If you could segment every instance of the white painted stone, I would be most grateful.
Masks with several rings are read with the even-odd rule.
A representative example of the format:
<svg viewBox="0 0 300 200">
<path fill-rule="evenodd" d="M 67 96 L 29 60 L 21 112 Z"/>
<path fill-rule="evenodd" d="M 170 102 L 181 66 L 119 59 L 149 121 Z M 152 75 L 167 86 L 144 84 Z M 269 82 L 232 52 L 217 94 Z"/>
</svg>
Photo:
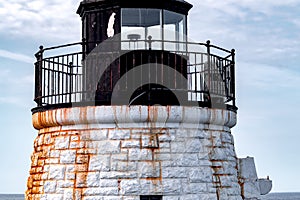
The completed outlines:
<svg viewBox="0 0 300 200">
<path fill-rule="evenodd" d="M 172 154 L 172 164 L 173 166 L 184 167 L 195 167 L 199 166 L 198 154 L 194 153 L 190 153 L 188 154 Z"/>
<path fill-rule="evenodd" d="M 159 144 L 159 148 L 162 149 L 170 149 L 170 143 L 166 142 L 161 142 L 160 140 Z"/>
<path fill-rule="evenodd" d="M 136 180 L 122 180 L 120 184 L 121 189 L 120 193 L 124 195 L 129 195 L 138 194 L 138 193 L 140 190 L 140 185 L 138 181 Z"/>
<path fill-rule="evenodd" d="M 149 135 L 143 135 L 142 138 L 142 148 L 158 148 L 159 146 L 158 138 L 156 134 L 153 134 Z"/>
<path fill-rule="evenodd" d="M 65 189 L 64 191 L 64 195 L 63 200 L 73 200 L 73 189 Z"/>
<path fill-rule="evenodd" d="M 188 176 L 188 172 L 187 168 L 183 167 L 164 167 L 162 170 L 162 177 L 165 178 L 187 178 Z"/>
<path fill-rule="evenodd" d="M 131 162 L 125 161 L 127 162 L 121 161 L 116 161 L 114 162 L 113 163 L 111 169 L 117 171 L 122 171 L 120 172 L 124 171 L 122 172 L 127 171 L 136 171 L 137 169 L 137 163 L 135 162 Z"/>
<path fill-rule="evenodd" d="M 172 141 L 172 139 L 169 134 L 162 134 L 164 135 L 159 135 L 158 138 L 160 142 L 168 142 Z"/>
<path fill-rule="evenodd" d="M 50 157 L 57 158 L 61 157 L 60 156 L 60 151 L 58 150 L 51 150 L 50 155 Z"/>
<path fill-rule="evenodd" d="M 70 142 L 70 149 L 74 149 L 83 148 L 85 144 L 84 142 Z"/>
<path fill-rule="evenodd" d="M 60 158 L 58 164 L 45 164 L 49 167 L 49 176 L 45 176 L 45 182 L 53 182 L 57 185 L 47 185 L 49 193 L 62 194 L 63 199 L 69 199 L 71 188 L 74 189 L 74 200 L 130 200 L 139 200 L 139 195 L 144 194 L 152 195 L 157 194 L 163 194 L 163 200 L 217 200 L 216 185 L 213 181 L 220 181 L 223 187 L 220 193 L 220 200 L 240 200 L 240 188 L 237 180 L 236 157 L 233 145 L 233 139 L 229 128 L 236 123 L 235 113 L 228 111 L 222 111 L 211 109 L 174 106 L 155 106 L 151 107 L 145 106 L 93 106 L 85 108 L 66 109 L 62 112 L 53 112 L 52 123 L 60 128 L 51 127 L 43 120 L 35 120 L 35 127 L 39 127 L 44 134 L 49 134 L 46 132 L 53 129 L 53 145 L 49 154 L 54 159 Z M 82 154 L 88 154 L 86 161 L 82 158 Z M 212 171 L 212 166 L 219 167 L 217 171 Z M 43 137 L 42 141 L 48 144 L 49 140 Z M 46 196 L 46 199 L 51 199 L 55 196 Z M 80 189 L 84 190 L 82 195 Z M 221 178 L 217 179 L 218 174 Z"/>
<path fill-rule="evenodd" d="M 150 119 L 154 119 L 152 115 L 153 109 L 157 108 L 156 106 L 152 106 L 149 110 L 151 112 L 148 112 L 148 106 L 130 106 L 129 110 L 127 105 L 123 106 L 102 106 L 86 107 L 85 113 L 90 113 L 83 118 L 78 117 L 84 111 L 80 111 L 81 108 L 70 108 L 54 110 L 51 115 L 44 115 L 47 116 L 52 116 L 52 125 L 63 125 L 61 126 L 76 124 L 76 125 L 85 124 L 114 124 L 119 122 L 118 119 L 124 119 L 121 123 L 126 123 L 126 122 L 134 124 L 139 123 L 140 129 L 144 124 L 140 124 Z M 195 107 L 170 106 L 169 110 L 165 108 L 158 106 L 159 111 L 166 113 L 170 112 L 170 108 L 172 112 L 176 112 L 181 113 L 183 117 L 179 120 L 178 115 L 168 115 L 168 122 L 166 125 L 170 124 L 171 125 L 175 123 L 179 122 L 183 125 L 196 124 L 207 124 L 223 126 L 224 128 L 229 127 L 229 128 L 233 127 L 236 123 L 236 113 L 230 111 Z M 41 129 L 44 126 L 49 126 L 47 118 L 40 120 L 33 120 L 34 125 L 37 129 Z M 165 123 L 165 119 L 164 115 L 155 118 L 155 122 L 160 123 L 158 122 Z M 37 116 L 38 112 L 33 115 L 33 119 L 38 119 L 38 117 L 42 118 L 44 116 Z M 132 112 L 131 110 L 136 110 Z"/>
<path fill-rule="evenodd" d="M 114 171 L 112 172 L 100 172 L 100 178 L 103 179 L 137 179 L 138 177 L 138 173 L 136 172 L 120 172 Z"/>
<path fill-rule="evenodd" d="M 76 159 L 76 150 L 63 150 L 65 151 L 61 151 L 60 156 L 60 162 L 64 164 L 74 164 Z"/>
<path fill-rule="evenodd" d="M 44 190 L 45 194 L 50 193 L 55 193 L 56 189 L 56 183 L 57 185 L 56 181 L 46 181 L 44 184 Z"/>
<path fill-rule="evenodd" d="M 66 168 L 66 172 L 74 172 L 75 170 L 75 166 L 73 165 L 68 165 Z"/>
<path fill-rule="evenodd" d="M 48 173 L 43 173 L 41 177 L 42 180 L 48 180 Z"/>
<path fill-rule="evenodd" d="M 168 153 L 155 152 L 154 157 L 155 160 L 158 161 L 170 161 L 171 159 L 171 155 L 172 154 Z"/>
<path fill-rule="evenodd" d="M 49 178 L 50 179 L 60 180 L 64 179 L 65 171 L 66 167 L 62 165 L 52 165 L 51 167 L 50 165 Z"/>
<path fill-rule="evenodd" d="M 228 200 L 242 200 L 242 197 L 240 196 L 228 196 L 228 198 L 227 196 Z"/>
<path fill-rule="evenodd" d="M 249 179 L 257 179 L 257 174 L 254 161 L 254 158 L 250 157 L 246 157 L 248 158 L 239 159 L 239 169 L 240 175 L 239 173 L 240 178 Z"/>
<path fill-rule="evenodd" d="M 74 181 L 66 180 L 60 180 L 58 181 L 57 182 L 57 188 L 73 188 L 74 186 Z"/>
<path fill-rule="evenodd" d="M 50 166 L 49 165 L 45 165 L 44 168 L 44 172 L 49 172 L 50 168 Z"/>
<path fill-rule="evenodd" d="M 129 149 L 128 159 L 133 161 L 146 160 L 152 160 L 152 151 L 148 149 Z"/>
<path fill-rule="evenodd" d="M 179 195 L 181 192 L 181 188 L 182 188 L 181 184 L 181 180 L 177 179 L 164 179 L 162 180 L 163 188 L 163 192 L 166 196 L 171 195 Z"/>
<path fill-rule="evenodd" d="M 114 140 L 120 140 L 129 139 L 130 137 L 130 130 L 122 129 L 112 129 L 114 130 L 110 130 L 109 133 L 109 139 Z"/>
<path fill-rule="evenodd" d="M 66 180 L 75 180 L 75 178 L 76 178 L 74 173 L 67 173 L 66 176 Z"/>
<path fill-rule="evenodd" d="M 140 200 L 140 197 L 132 197 L 128 196 L 130 197 L 124 197 L 124 200 Z"/>
<path fill-rule="evenodd" d="M 99 187 L 100 185 L 100 173 L 98 172 L 89 172 L 87 176 L 87 187 Z"/>
<path fill-rule="evenodd" d="M 109 171 L 110 169 L 110 156 L 108 155 L 96 155 L 98 156 L 93 156 L 90 158 L 89 171 Z"/>
<path fill-rule="evenodd" d="M 63 194 L 46 194 L 48 195 L 43 195 L 41 198 L 41 200 L 63 200 Z"/>
<path fill-rule="evenodd" d="M 139 176 L 141 178 L 156 178 L 160 177 L 161 172 L 160 167 L 160 163 L 158 162 L 139 162 L 138 166 Z"/>
<path fill-rule="evenodd" d="M 137 148 L 141 146 L 140 141 L 138 140 L 131 140 L 129 141 L 122 141 L 122 143 L 121 147 L 124 148 Z"/>
<path fill-rule="evenodd" d="M 240 189 L 240 185 L 237 183 L 232 183 L 231 186 L 231 188 L 227 188 L 227 189 L 226 191 L 228 195 L 233 196 L 240 196 L 240 191 L 241 193 Z"/>
<path fill-rule="evenodd" d="M 218 147 L 213 149 L 213 153 L 211 157 L 213 161 L 214 160 L 218 160 L 229 161 L 234 161 L 236 160 L 234 156 L 235 154 L 235 152 L 230 149 L 226 148 L 220 148 Z"/>
<path fill-rule="evenodd" d="M 104 197 L 102 197 L 98 195 L 96 196 L 86 196 L 81 199 L 83 200 L 104 200 Z"/>
<path fill-rule="evenodd" d="M 192 138 L 194 138 L 203 139 L 207 137 L 207 135 L 204 131 L 200 129 L 200 130 L 198 129 L 194 129 L 196 130 L 190 131 L 185 135 Z"/>
<path fill-rule="evenodd" d="M 189 179 L 191 183 L 211 183 L 212 181 L 212 172 L 211 168 L 205 167 L 196 167 L 198 168 L 193 168 L 188 171 L 189 175 Z"/>
<path fill-rule="evenodd" d="M 203 140 L 197 139 L 187 139 L 185 142 L 185 147 L 186 145 L 185 152 L 188 153 L 196 153 L 201 152 L 204 147 L 203 142 Z"/>
<path fill-rule="evenodd" d="M 260 198 L 260 194 L 259 183 L 257 182 L 245 182 L 243 186 L 244 186 L 244 190 L 243 188 L 245 198 L 248 199 L 258 199 Z"/>
<path fill-rule="evenodd" d="M 101 179 L 100 182 L 100 187 L 118 187 L 118 180 L 114 179 Z"/>
<path fill-rule="evenodd" d="M 164 196 L 164 200 L 180 200 L 180 197 L 178 196 Z"/>
<path fill-rule="evenodd" d="M 83 195 L 87 196 L 91 196 L 106 195 L 104 196 L 108 195 L 115 196 L 113 195 L 118 195 L 118 188 L 116 187 L 108 187 L 102 188 L 98 187 L 100 188 L 89 188 L 85 189 Z"/>
<path fill-rule="evenodd" d="M 217 132 L 218 135 L 213 137 L 212 140 L 212 145 L 213 147 L 222 148 L 223 146 L 222 139 L 221 141 L 221 136 L 220 135 L 222 134 L 218 133 Z"/>
<path fill-rule="evenodd" d="M 184 142 L 172 142 L 171 145 L 171 152 L 174 153 L 181 153 L 185 152 L 186 147 Z"/>
<path fill-rule="evenodd" d="M 55 141 L 55 148 L 58 149 L 67 149 L 69 146 L 69 137 L 59 137 L 61 138 L 56 138 Z"/>
<path fill-rule="evenodd" d="M 191 183 L 185 182 L 187 183 L 182 183 L 183 190 L 185 194 L 193 194 L 204 193 L 208 193 L 208 191 L 207 184 L 205 183 Z"/>
<path fill-rule="evenodd" d="M 233 144 L 233 137 L 231 133 L 227 132 L 223 132 L 221 135 L 222 142 L 227 143 Z"/>
<path fill-rule="evenodd" d="M 222 164 L 222 173 L 224 174 L 233 175 L 237 177 L 237 173 L 236 166 L 237 168 L 237 163 L 233 161 L 224 161 Z"/>
<path fill-rule="evenodd" d="M 96 149 L 96 150 L 98 154 L 102 154 L 119 153 L 120 151 L 120 141 L 112 141 L 108 140 L 106 141 L 99 141 L 89 142 L 87 146 L 89 147 L 87 148 L 92 148 Z"/>
<path fill-rule="evenodd" d="M 102 129 L 100 130 L 93 130 L 89 132 L 89 136 L 90 140 L 97 141 L 99 141 L 107 139 L 108 134 L 108 130 L 106 129 Z"/>
<path fill-rule="evenodd" d="M 119 154 L 115 154 L 111 155 L 111 160 L 114 161 L 127 161 L 128 159 L 128 150 L 125 151 L 127 152 L 122 152 Z"/>
<path fill-rule="evenodd" d="M 202 200 L 215 200 L 217 199 L 216 195 L 212 194 L 208 194 L 202 193 L 201 195 L 201 193 L 196 195 L 194 194 L 184 195 L 180 196 L 180 198 L 178 199 L 183 200 L 194 200 L 196 199 L 199 200 L 197 199 Z"/>
<path fill-rule="evenodd" d="M 231 176 L 225 175 L 227 176 L 219 176 L 220 181 L 222 186 L 227 187 L 231 187 L 232 185 L 232 183 L 237 183 L 238 181 L 238 180 L 237 176 Z"/>
</svg>

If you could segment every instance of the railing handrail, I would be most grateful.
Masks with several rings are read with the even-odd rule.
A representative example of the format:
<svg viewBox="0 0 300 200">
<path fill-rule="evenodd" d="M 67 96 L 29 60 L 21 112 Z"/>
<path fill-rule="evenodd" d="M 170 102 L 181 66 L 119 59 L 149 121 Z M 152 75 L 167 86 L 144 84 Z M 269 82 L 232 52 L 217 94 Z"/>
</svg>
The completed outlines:
<svg viewBox="0 0 300 200">
<path fill-rule="evenodd" d="M 234 49 L 230 50 L 214 45 L 211 44 L 209 40 L 205 43 L 198 42 L 184 41 L 165 40 L 155 40 L 139 39 L 137 40 L 112 40 L 108 42 L 112 42 L 114 43 L 125 42 L 127 43 L 132 42 L 147 42 L 151 41 L 151 43 L 157 42 L 168 43 L 182 44 L 189 45 L 197 45 L 202 46 L 208 48 L 212 48 L 231 54 L 224 58 L 226 58 L 232 56 L 232 51 L 234 51 Z M 88 42 L 83 39 L 83 41 L 79 42 L 70 43 L 63 45 L 59 45 L 45 48 L 42 46 L 40 46 L 40 50 L 36 53 L 36 55 L 39 53 L 43 53 L 46 51 L 57 49 L 74 46 L 79 45 L 94 44 L 98 44 L 101 42 L 99 41 Z"/>
</svg>

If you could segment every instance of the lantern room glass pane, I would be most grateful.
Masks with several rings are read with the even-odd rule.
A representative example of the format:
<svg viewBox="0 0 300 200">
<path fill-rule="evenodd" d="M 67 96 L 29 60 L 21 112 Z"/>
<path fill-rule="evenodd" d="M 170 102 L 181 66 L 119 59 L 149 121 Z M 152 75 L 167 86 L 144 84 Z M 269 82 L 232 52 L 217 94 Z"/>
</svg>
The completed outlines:
<svg viewBox="0 0 300 200">
<path fill-rule="evenodd" d="M 162 31 L 161 12 L 163 12 L 159 9 L 134 8 L 133 8 L 123 8 L 121 12 L 121 24 L 122 22 L 121 31 L 121 41 L 128 40 L 130 41 L 126 42 L 122 42 L 122 49 L 149 49 L 149 44 L 148 40 L 150 35 L 152 40 L 160 40 L 159 42 L 157 41 L 152 42 L 152 49 L 161 49 Z"/>
<path fill-rule="evenodd" d="M 185 45 L 186 39 L 186 17 L 185 15 L 166 10 L 164 10 L 164 17 L 163 15 L 164 23 L 163 21 L 164 27 L 164 41 L 166 41 L 164 44 L 164 48 L 167 50 L 176 51 L 185 51 L 186 49 L 186 43 Z M 166 42 L 169 41 L 175 41 L 175 43 L 170 42 Z"/>
</svg>

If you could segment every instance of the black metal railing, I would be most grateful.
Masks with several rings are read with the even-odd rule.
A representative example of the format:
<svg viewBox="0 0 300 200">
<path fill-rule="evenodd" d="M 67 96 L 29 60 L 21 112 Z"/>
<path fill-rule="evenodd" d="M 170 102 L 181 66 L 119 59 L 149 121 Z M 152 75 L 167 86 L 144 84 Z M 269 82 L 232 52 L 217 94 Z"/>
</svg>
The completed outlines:
<svg viewBox="0 0 300 200">
<path fill-rule="evenodd" d="M 111 57 L 114 59 L 106 61 L 115 64 L 108 68 L 105 73 L 107 79 L 111 87 L 101 87 L 101 94 L 111 94 L 113 90 L 121 88 L 114 88 L 114 83 L 127 73 L 118 73 L 129 67 L 120 62 L 121 54 L 124 60 L 133 59 L 131 54 L 122 53 L 123 51 L 144 53 L 162 50 L 186 59 L 185 74 L 187 80 L 185 88 L 168 88 L 172 91 L 181 90 L 187 94 L 187 100 L 191 102 L 199 102 L 199 105 L 210 106 L 213 102 L 226 105 L 236 110 L 235 99 L 235 50 L 230 51 L 213 45 L 208 41 L 204 43 L 183 42 L 177 45 L 178 42 L 153 40 L 144 40 L 134 41 L 134 46 L 131 40 L 123 40 L 116 46 L 115 43 L 113 49 L 121 49 L 112 51 L 108 50 L 100 53 L 105 54 L 105 58 Z M 87 56 L 84 48 L 87 44 L 83 39 L 83 42 L 76 43 L 47 48 L 40 47 L 40 50 L 35 54 L 37 61 L 35 64 L 35 95 L 34 99 L 38 107 L 57 106 L 68 104 L 92 101 L 95 96 L 95 92 L 99 87 L 99 80 L 104 77 L 97 77 L 99 66 L 89 70 L 89 73 L 96 77 L 93 82 L 83 66 L 84 60 Z M 172 61 L 168 60 L 165 64 L 172 62 L 178 65 L 178 61 Z M 154 59 L 163 59 L 161 54 Z M 178 59 L 175 55 L 169 59 Z M 87 82 L 92 82 L 92 86 L 88 85 Z M 87 45 L 97 46 L 97 43 Z M 121 89 L 126 90 L 126 86 Z"/>
</svg>

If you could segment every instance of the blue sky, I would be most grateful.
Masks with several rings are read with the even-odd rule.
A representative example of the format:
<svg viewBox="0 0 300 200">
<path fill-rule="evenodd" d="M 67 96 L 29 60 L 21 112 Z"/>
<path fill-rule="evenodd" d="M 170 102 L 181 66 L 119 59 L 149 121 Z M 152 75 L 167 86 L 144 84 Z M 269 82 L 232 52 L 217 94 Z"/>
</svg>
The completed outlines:
<svg viewBox="0 0 300 200">
<path fill-rule="evenodd" d="M 224 1 L 206 0 L 188 0 L 194 5 L 189 16 L 189 37 L 195 41 L 204 42 L 209 39 L 215 44 L 228 49 L 235 48 L 237 52 L 236 63 L 238 119 L 238 124 L 233 130 L 236 150 L 238 157 L 254 156 L 259 176 L 264 177 L 269 175 L 273 182 L 273 192 L 300 192 L 300 155 L 300 65 L 300 0 L 228 0 Z M 80 1 L 76 0 L 16 0 L 0 0 L 0 55 L 0 159 L 0 193 L 24 193 L 26 186 L 26 182 L 30 165 L 30 156 L 33 150 L 33 141 L 38 133 L 32 128 L 30 109 L 34 107 L 33 96 L 33 70 L 34 54 L 38 49 L 38 45 L 51 46 L 79 41 L 81 37 L 81 25 L 79 17 L 75 13 Z"/>
</svg>

